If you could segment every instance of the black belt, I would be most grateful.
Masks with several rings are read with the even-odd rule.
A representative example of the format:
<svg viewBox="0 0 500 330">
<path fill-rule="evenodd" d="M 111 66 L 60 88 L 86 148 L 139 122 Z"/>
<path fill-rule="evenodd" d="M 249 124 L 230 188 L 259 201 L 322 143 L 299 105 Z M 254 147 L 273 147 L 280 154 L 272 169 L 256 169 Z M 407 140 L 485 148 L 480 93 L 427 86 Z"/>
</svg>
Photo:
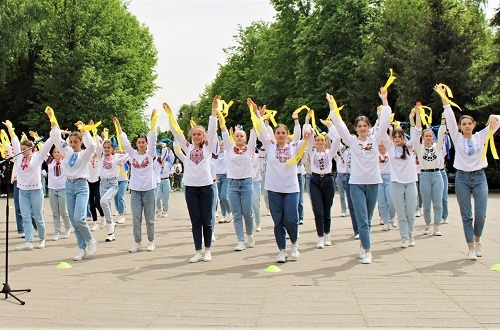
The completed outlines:
<svg viewBox="0 0 500 330">
<path fill-rule="evenodd" d="M 441 170 L 437 168 L 438 169 L 422 169 L 421 172 L 436 172 Z"/>
<path fill-rule="evenodd" d="M 333 176 L 333 174 L 331 173 L 324 174 L 312 173 L 313 176 L 322 177 L 320 178 L 327 177 Z"/>
</svg>

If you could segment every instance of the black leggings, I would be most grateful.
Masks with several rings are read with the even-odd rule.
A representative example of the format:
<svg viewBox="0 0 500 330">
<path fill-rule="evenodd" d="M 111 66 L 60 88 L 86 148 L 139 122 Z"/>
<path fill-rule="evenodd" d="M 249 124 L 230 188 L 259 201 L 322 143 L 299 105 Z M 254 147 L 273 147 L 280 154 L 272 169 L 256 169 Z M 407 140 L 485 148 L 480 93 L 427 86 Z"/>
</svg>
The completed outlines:
<svg viewBox="0 0 500 330">
<path fill-rule="evenodd" d="M 89 188 L 89 205 L 92 218 L 93 221 L 97 221 L 97 215 L 96 208 L 98 212 L 99 211 L 100 216 L 103 217 L 104 213 L 102 208 L 100 204 L 100 180 L 97 181 L 92 183 L 88 182 Z"/>
</svg>

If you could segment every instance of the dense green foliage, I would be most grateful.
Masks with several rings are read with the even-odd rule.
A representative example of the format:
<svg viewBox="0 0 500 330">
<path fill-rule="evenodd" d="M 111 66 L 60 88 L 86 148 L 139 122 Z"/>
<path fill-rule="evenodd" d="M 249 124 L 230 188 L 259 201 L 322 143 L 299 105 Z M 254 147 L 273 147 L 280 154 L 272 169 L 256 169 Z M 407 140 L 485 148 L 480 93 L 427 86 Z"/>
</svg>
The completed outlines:
<svg viewBox="0 0 500 330">
<path fill-rule="evenodd" d="M 140 24 L 135 17 L 128 12 L 122 0 L 4 0 L 0 4 L 0 120 L 10 119 L 19 130 L 35 129 L 44 134 L 51 128 L 43 111 L 48 104 L 55 110 L 61 128 L 73 129 L 72 124 L 78 120 L 87 121 L 91 119 L 103 121 L 103 126 L 113 130 L 112 116 L 118 117 L 127 133 L 134 135 L 147 129 L 143 119 L 143 110 L 146 105 L 146 100 L 155 90 L 157 53 L 148 29 Z"/>
</svg>

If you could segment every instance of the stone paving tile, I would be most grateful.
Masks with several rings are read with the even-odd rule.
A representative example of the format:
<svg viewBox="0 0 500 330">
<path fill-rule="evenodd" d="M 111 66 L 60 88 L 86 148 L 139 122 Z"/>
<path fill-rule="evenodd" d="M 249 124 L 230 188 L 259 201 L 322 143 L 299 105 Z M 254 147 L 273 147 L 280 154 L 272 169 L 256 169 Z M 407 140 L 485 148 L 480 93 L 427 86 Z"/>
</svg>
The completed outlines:
<svg viewBox="0 0 500 330">
<path fill-rule="evenodd" d="M 54 242 L 48 241 L 46 250 L 27 252 L 13 252 L 14 246 L 23 242 L 16 234 L 11 212 L 10 284 L 12 288 L 31 288 L 33 292 L 18 295 L 28 303 L 21 307 L 13 300 L 0 301 L 0 312 L 3 328 L 24 327 L 34 328 L 107 327 L 140 328 L 188 327 L 275 328 L 387 328 L 416 327 L 431 328 L 500 328 L 500 273 L 488 269 L 500 261 L 500 222 L 497 215 L 500 208 L 500 195 L 490 195 L 487 226 L 483 240 L 486 255 L 476 262 L 465 260 L 465 245 L 455 197 L 450 195 L 450 224 L 442 226 L 443 237 L 424 237 L 422 218 L 417 219 L 415 248 L 401 249 L 398 230 L 383 232 L 375 215 L 372 233 L 374 264 L 360 265 L 357 253 L 358 241 L 353 240 L 350 219 L 339 217 L 339 202 L 335 201 L 332 226 L 334 245 L 321 250 L 315 248 L 317 238 L 309 200 L 305 197 L 305 224 L 300 227 L 300 261 L 277 265 L 283 272 L 269 273 L 264 271 L 267 266 L 274 265 L 277 253 L 271 217 L 262 216 L 263 231 L 255 234 L 257 246 L 238 253 L 233 251 L 236 241 L 232 223 L 216 225 L 216 240 L 212 248 L 214 261 L 208 263 L 188 264 L 188 260 L 193 254 L 193 245 L 183 195 L 173 192 L 168 219 L 158 219 L 154 252 L 127 253 L 133 240 L 130 215 L 124 225 L 117 226 L 117 242 L 103 243 L 106 235 L 104 230 L 93 233 L 99 242 L 97 254 L 93 258 L 75 263 L 71 258 L 77 252 L 75 238 Z M 5 225 L 0 220 L 0 263 L 5 249 Z M 47 199 L 44 206 L 49 236 L 53 230 L 49 207 Z M 74 268 L 62 270 L 55 268 L 60 261 L 68 261 Z M 4 206 L 4 200 L 0 200 L 0 211 Z"/>
</svg>

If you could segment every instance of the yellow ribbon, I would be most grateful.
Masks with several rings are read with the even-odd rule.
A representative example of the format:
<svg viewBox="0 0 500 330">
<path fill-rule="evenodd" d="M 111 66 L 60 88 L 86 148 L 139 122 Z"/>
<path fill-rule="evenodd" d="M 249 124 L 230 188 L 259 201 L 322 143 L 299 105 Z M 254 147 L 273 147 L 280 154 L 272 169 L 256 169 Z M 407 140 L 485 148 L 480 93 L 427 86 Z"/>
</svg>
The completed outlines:
<svg viewBox="0 0 500 330">
<path fill-rule="evenodd" d="M 305 152 L 307 145 L 307 141 L 304 140 L 301 147 L 296 155 L 292 158 L 288 160 L 285 164 L 287 166 L 298 163 L 302 158 Z"/>
<path fill-rule="evenodd" d="M 181 155 L 182 153 L 182 149 L 180 145 L 179 146 L 178 144 L 176 149 L 178 154 Z"/>
<path fill-rule="evenodd" d="M 230 140 L 233 145 L 235 145 L 234 136 L 233 130 L 232 126 L 229 130 L 229 134 Z"/>
<path fill-rule="evenodd" d="M 157 130 L 157 122 L 159 117 L 159 113 L 156 111 L 155 110 L 154 114 L 151 119 L 151 130 L 152 132 L 156 132 Z"/>
<path fill-rule="evenodd" d="M 48 106 L 45 108 L 45 112 L 49 117 L 50 122 L 55 124 L 55 126 L 59 127 L 59 125 L 55 116 L 55 114 L 53 110 L 50 106 Z"/>
<path fill-rule="evenodd" d="M 218 109 L 220 109 L 221 113 L 225 119 L 228 116 L 229 108 L 232 106 L 234 102 L 232 100 L 228 103 L 225 103 L 227 102 L 223 100 L 219 100 L 218 103 Z"/>
<path fill-rule="evenodd" d="M 260 121 L 258 117 L 255 113 L 253 108 L 252 105 L 249 105 L 251 119 L 253 126 L 254 129 L 257 135 L 260 135 L 260 132 L 262 132 L 263 128 Z"/>
<path fill-rule="evenodd" d="M 306 110 L 310 111 L 310 108 L 306 105 L 304 105 L 300 107 L 293 112 L 295 114 L 299 114 L 302 110 L 306 109 Z"/>
<path fill-rule="evenodd" d="M 334 95 L 329 94 L 329 100 L 332 105 L 332 107 L 337 118 L 341 118 L 340 112 L 344 107 L 345 106 L 338 107 L 338 106 L 333 96 Z M 327 120 L 331 120 L 329 115 L 327 119 Z"/>
<path fill-rule="evenodd" d="M 463 110 L 457 104 L 450 100 L 452 97 L 453 99 L 453 95 L 451 89 L 446 85 L 441 83 L 437 85 L 440 87 L 444 87 L 446 92 L 446 94 L 441 91 L 440 89 L 436 88 L 435 91 L 439 94 L 442 99 L 446 101 L 451 105 L 456 107 L 461 111 Z"/>
<path fill-rule="evenodd" d="M 114 122 L 115 129 L 116 133 L 116 139 L 118 144 L 118 148 L 119 152 L 123 152 L 123 147 L 120 134 L 120 130 L 117 122 Z M 127 175 L 122 165 L 119 165 L 119 170 L 121 175 L 125 178 L 127 178 Z"/>
<path fill-rule="evenodd" d="M 178 123 L 173 114 L 170 108 L 165 103 L 163 106 L 164 110 L 167 115 L 169 119 L 173 129 L 179 134 L 183 134 L 183 132 L 180 128 Z"/>
<path fill-rule="evenodd" d="M 104 128 L 102 134 L 103 134 L 103 138 L 104 140 L 108 140 L 109 138 L 109 132 L 107 128 Z"/>
<path fill-rule="evenodd" d="M 395 113 L 392 113 L 390 118 L 390 122 L 393 126 L 394 124 L 394 128 L 401 128 L 401 125 L 399 121 L 395 121 L 394 119 L 395 115 Z"/>
<path fill-rule="evenodd" d="M 41 150 L 43 146 L 43 144 L 40 140 L 40 142 L 38 142 L 37 146 L 39 151 L 40 150 Z M 37 132 L 34 132 L 33 134 L 33 138 L 36 140 L 40 139 L 39 138 L 39 134 L 38 136 Z"/>
<path fill-rule="evenodd" d="M 325 136 L 321 134 L 317 128 L 315 118 L 314 110 L 310 110 L 309 112 L 311 119 L 311 121 L 313 129 L 317 136 L 318 136 L 323 139 L 325 139 Z"/>
<path fill-rule="evenodd" d="M 482 161 L 484 162 L 486 159 L 487 152 L 488 148 L 488 144 L 489 144 L 491 151 L 492 154 L 494 159 L 498 160 L 499 158 L 494 141 L 494 132 L 492 127 L 490 125 L 490 127 L 486 140 L 483 150 Z"/>
<path fill-rule="evenodd" d="M 262 119 L 265 120 L 267 119 L 270 120 L 274 127 L 277 127 L 277 123 L 275 119 L 275 115 L 277 114 L 277 111 L 275 110 L 266 109 L 265 112 L 264 116 L 262 116 Z"/>
<path fill-rule="evenodd" d="M 3 128 L 0 132 L 0 137 L 2 145 L 5 151 L 10 147 L 10 140 L 8 135 L 4 129 Z"/>
<path fill-rule="evenodd" d="M 432 123 L 432 110 L 430 107 L 426 106 L 419 106 L 420 112 L 420 116 L 422 124 L 428 127 L 430 127 Z M 428 116 L 425 112 L 425 108 L 429 110 L 429 114 Z"/>
<path fill-rule="evenodd" d="M 101 121 L 98 122 L 93 124 L 81 125 L 79 125 L 78 128 L 80 130 L 84 130 L 92 133 L 94 137 L 97 133 L 97 127 L 101 125 Z"/>
<path fill-rule="evenodd" d="M 27 135 L 23 132 L 22 132 L 20 140 L 21 143 L 26 140 L 28 140 Z"/>
<path fill-rule="evenodd" d="M 396 79 L 396 77 L 394 76 L 392 68 L 390 70 L 390 75 L 386 83 L 382 88 L 382 92 L 386 92 L 389 87 Z"/>
<path fill-rule="evenodd" d="M 192 119 L 190 119 L 190 127 L 193 128 L 197 125 L 196 124 L 194 120 Z"/>
</svg>

